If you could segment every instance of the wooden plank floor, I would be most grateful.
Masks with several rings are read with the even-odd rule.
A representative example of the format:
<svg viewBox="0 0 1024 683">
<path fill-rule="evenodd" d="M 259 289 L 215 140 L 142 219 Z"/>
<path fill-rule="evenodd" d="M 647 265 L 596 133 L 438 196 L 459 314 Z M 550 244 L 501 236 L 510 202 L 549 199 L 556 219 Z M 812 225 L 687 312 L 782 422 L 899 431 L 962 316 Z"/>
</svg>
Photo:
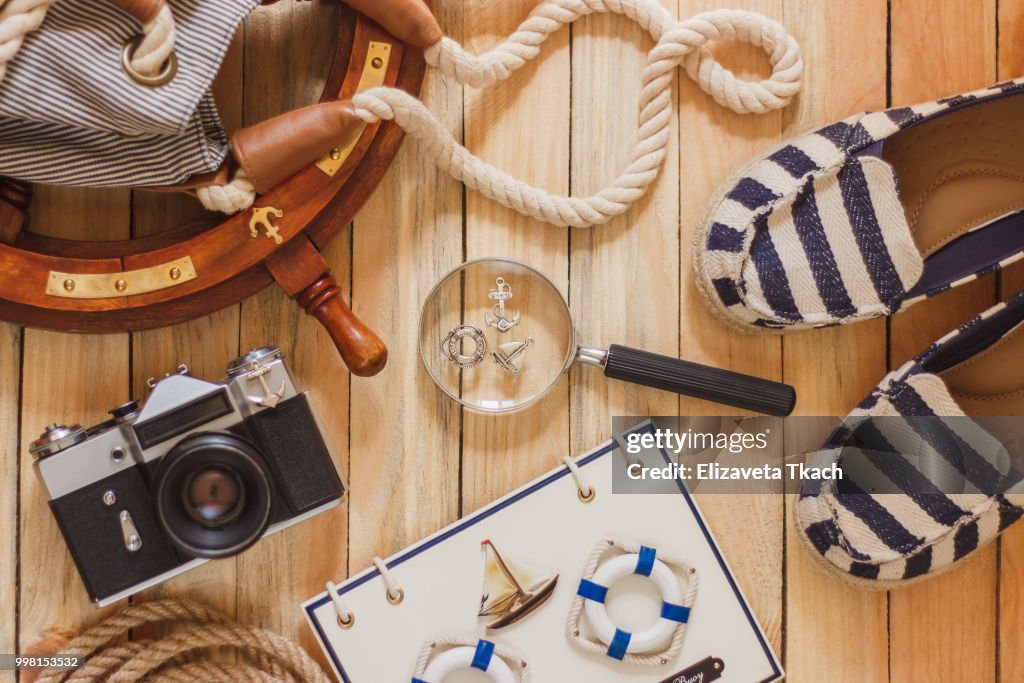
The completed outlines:
<svg viewBox="0 0 1024 683">
<path fill-rule="evenodd" d="M 620 342 L 788 381 L 798 387 L 802 415 L 845 414 L 886 373 L 938 336 L 1024 284 L 1021 268 L 941 297 L 891 320 L 783 337 L 745 337 L 723 327 L 707 311 L 690 278 L 691 236 L 713 188 L 753 155 L 806 128 L 864 110 L 931 99 L 1024 74 L 1024 0 L 662 0 L 679 17 L 723 6 L 757 10 L 783 21 L 803 44 L 808 76 L 800 98 L 786 111 L 753 118 L 726 113 L 684 77 L 677 87 L 672 149 L 654 190 L 629 213 L 602 228 L 567 230 L 541 225 L 504 210 L 439 174 L 416 145 L 408 141 L 370 202 L 328 250 L 336 273 L 350 274 L 352 307 L 388 341 L 392 360 L 382 375 L 370 379 L 348 378 L 325 334 L 276 288 L 205 319 L 168 329 L 130 335 L 76 336 L 0 325 L 0 573 L 0 652 L 26 651 L 55 632 L 75 631 L 102 616 L 88 601 L 47 507 L 26 446 L 52 420 L 95 424 L 110 407 L 144 393 L 146 379 L 187 362 L 197 376 L 218 379 L 237 352 L 272 341 L 284 348 L 301 383 L 311 389 L 352 492 L 342 508 L 262 542 L 237 559 L 214 562 L 146 593 L 204 599 L 241 618 L 296 638 L 321 657 L 296 605 L 331 580 L 356 572 L 557 465 L 565 452 L 581 453 L 609 436 L 612 415 L 716 414 L 716 406 L 605 380 L 589 369 L 573 370 L 542 403 L 521 414 L 497 419 L 464 414 L 434 390 L 416 355 L 416 321 L 425 293 L 440 275 L 466 258 L 501 254 L 531 262 L 567 292 L 582 338 L 604 343 Z M 852 592 L 821 574 L 792 537 L 791 499 L 715 495 L 701 502 L 792 682 L 1024 682 L 1024 523 L 956 571 L 906 590 L 887 594 Z M 619 17 L 595 16 L 550 39 L 538 61 L 489 91 L 475 93 L 430 76 L 423 99 L 479 156 L 551 190 L 584 194 L 599 188 L 626 164 L 635 124 L 635 105 L 648 37 Z M 237 40 L 217 85 L 227 125 L 236 127 L 311 101 L 322 87 L 340 8 L 332 4 L 280 3 L 256 11 Z M 126 192 L 40 189 L 33 210 L 34 230 L 67 237 L 118 238 L 161 230 L 197 212 L 192 202 Z M 536 0 L 434 0 L 444 31 L 479 51 L 494 45 L 524 18 Z M 763 54 L 748 46 L 724 45 L 715 48 L 726 65 L 749 77 L 766 74 Z"/>
</svg>

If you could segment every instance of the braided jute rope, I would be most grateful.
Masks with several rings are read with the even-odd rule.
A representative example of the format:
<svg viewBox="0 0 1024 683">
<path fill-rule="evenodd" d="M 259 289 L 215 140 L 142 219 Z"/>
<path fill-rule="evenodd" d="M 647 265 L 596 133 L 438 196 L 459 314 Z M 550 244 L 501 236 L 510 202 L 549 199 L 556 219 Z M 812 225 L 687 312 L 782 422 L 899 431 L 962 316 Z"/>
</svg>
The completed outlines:
<svg viewBox="0 0 1024 683">
<path fill-rule="evenodd" d="M 216 683 L 329 683 L 330 679 L 301 647 L 287 639 L 266 630 L 241 626 L 219 611 L 193 601 L 163 600 L 129 606 L 73 639 L 62 652 L 80 657 L 85 662 L 79 669 L 71 671 L 49 671 L 40 676 L 37 683 L 127 683 L 137 681 L 172 683 L 200 680 Z M 150 624 L 170 627 L 167 636 L 151 641 L 124 641 L 128 631 Z M 238 661 L 209 661 L 208 653 L 229 650 L 238 653 Z"/>
<path fill-rule="evenodd" d="M 450 646 L 455 647 L 476 647 L 480 639 L 478 636 L 458 633 L 443 633 L 432 638 L 423 646 L 417 660 L 414 674 L 414 678 L 421 678 L 440 647 Z M 514 670 L 518 667 L 519 673 L 519 683 L 531 683 L 531 670 L 524 655 L 517 650 L 501 643 L 495 643 L 494 654 L 501 658 Z M 441 683 L 432 681 L 430 683 Z"/>
<path fill-rule="evenodd" d="M 620 14 L 640 24 L 656 41 L 641 76 L 638 137 L 627 168 L 609 186 L 588 197 L 570 197 L 549 193 L 515 178 L 476 157 L 462 146 L 419 100 L 395 88 L 374 88 L 352 98 L 358 115 L 367 123 L 391 119 L 420 142 L 442 168 L 472 189 L 517 212 L 555 225 L 581 227 L 605 223 L 628 210 L 658 177 L 669 143 L 673 105 L 671 91 L 674 70 L 682 64 L 689 76 L 718 103 L 740 113 L 762 113 L 785 106 L 800 89 L 803 67 L 797 42 L 778 23 L 756 13 L 731 10 L 710 11 L 678 23 L 656 0 L 554 0 L 540 4 L 505 42 L 485 54 L 474 56 L 446 37 L 426 51 L 427 62 L 458 82 L 480 88 L 505 79 L 539 54 L 540 46 L 552 33 L 586 15 L 609 12 Z M 715 60 L 707 46 L 730 37 L 761 47 L 769 56 L 773 74 L 766 80 L 754 82 L 741 80 Z"/>
<path fill-rule="evenodd" d="M 586 651 L 605 656 L 609 645 L 584 637 L 580 631 L 580 624 L 584 609 L 584 599 L 576 595 L 570 608 L 566 623 L 566 635 L 569 640 Z M 662 652 L 645 655 L 639 654 L 625 654 L 624 662 L 640 665 L 659 666 L 675 659 L 682 649 L 689 623 L 682 623 L 677 626 L 668 647 Z M 608 537 L 595 546 L 584 568 L 582 576 L 588 579 L 593 577 L 603 557 L 616 548 L 626 554 L 638 554 L 643 545 L 616 537 Z M 681 560 L 670 555 L 658 552 L 658 559 L 682 571 L 687 573 L 686 588 L 682 603 L 683 607 L 692 608 L 698 591 L 699 581 L 696 569 Z"/>
<path fill-rule="evenodd" d="M 28 35 L 40 27 L 50 7 L 56 0 L 0 0 L 0 81 L 6 74 L 7 66 L 16 56 Z M 174 19 L 169 7 L 164 5 L 155 19 L 142 27 L 143 39 L 132 55 L 131 64 L 136 71 L 145 76 L 154 76 L 158 74 L 172 53 L 176 36 Z"/>
</svg>

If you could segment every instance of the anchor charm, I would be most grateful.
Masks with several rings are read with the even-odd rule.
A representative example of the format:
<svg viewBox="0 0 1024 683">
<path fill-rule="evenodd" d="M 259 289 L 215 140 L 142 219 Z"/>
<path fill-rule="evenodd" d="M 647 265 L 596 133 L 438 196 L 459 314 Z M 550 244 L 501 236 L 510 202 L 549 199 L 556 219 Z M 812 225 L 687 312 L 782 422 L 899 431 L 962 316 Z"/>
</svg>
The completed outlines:
<svg viewBox="0 0 1024 683">
<path fill-rule="evenodd" d="M 265 395 L 261 398 L 250 396 L 247 398 L 256 405 L 268 408 L 275 408 L 282 399 L 286 388 L 286 383 L 283 381 L 280 388 L 277 392 L 272 393 L 264 376 L 270 372 L 270 367 L 264 367 L 245 376 L 248 381 L 258 380 Z"/>
<path fill-rule="evenodd" d="M 497 329 L 503 334 L 519 324 L 521 317 L 519 310 L 511 319 L 507 317 L 505 309 L 505 302 L 513 297 L 511 286 L 500 275 L 496 281 L 496 289 L 489 291 L 488 298 L 497 302 L 492 309 L 493 313 L 485 313 L 486 324 Z"/>
<path fill-rule="evenodd" d="M 265 230 L 267 239 L 272 239 L 277 244 L 281 244 L 283 239 L 279 232 L 278 226 L 274 225 L 271 217 L 280 218 L 284 216 L 284 211 L 271 206 L 266 207 L 254 207 L 252 215 L 249 224 L 250 236 L 254 238 L 258 237 L 260 226 Z"/>
<path fill-rule="evenodd" d="M 492 352 L 492 357 L 495 363 L 504 370 L 513 374 L 518 374 L 521 370 L 523 366 L 515 364 L 515 359 L 524 354 L 527 348 L 531 346 L 534 342 L 533 337 L 528 337 L 524 342 L 510 342 L 500 345 L 497 350 Z"/>
</svg>

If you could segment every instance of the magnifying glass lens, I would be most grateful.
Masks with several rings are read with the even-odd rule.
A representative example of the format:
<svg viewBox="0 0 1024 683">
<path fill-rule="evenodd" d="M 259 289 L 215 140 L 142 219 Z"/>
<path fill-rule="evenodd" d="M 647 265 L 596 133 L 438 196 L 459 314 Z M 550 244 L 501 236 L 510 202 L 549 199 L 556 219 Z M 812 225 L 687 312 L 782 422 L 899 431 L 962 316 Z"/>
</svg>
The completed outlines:
<svg viewBox="0 0 1024 683">
<path fill-rule="evenodd" d="M 554 386 L 575 355 L 575 337 L 569 311 L 561 294 L 552 282 L 535 270 L 514 261 L 492 258 L 468 262 L 445 276 L 429 294 L 421 314 L 419 339 L 420 355 L 429 374 L 444 392 L 467 407 L 482 412 L 510 412 L 524 407 L 536 401 Z"/>
<path fill-rule="evenodd" d="M 577 342 L 568 306 L 556 286 L 541 273 L 519 262 L 497 258 L 469 261 L 446 276 L 428 295 L 420 320 L 420 354 L 431 377 L 446 394 L 472 410 L 495 413 L 513 411 L 534 403 L 554 387 L 561 375 L 577 357 Z M 600 367 L 606 377 L 665 390 L 755 412 L 783 416 L 792 412 L 796 398 L 794 389 L 782 383 L 612 343 L 608 348 L 579 348 L 579 361 Z"/>
</svg>

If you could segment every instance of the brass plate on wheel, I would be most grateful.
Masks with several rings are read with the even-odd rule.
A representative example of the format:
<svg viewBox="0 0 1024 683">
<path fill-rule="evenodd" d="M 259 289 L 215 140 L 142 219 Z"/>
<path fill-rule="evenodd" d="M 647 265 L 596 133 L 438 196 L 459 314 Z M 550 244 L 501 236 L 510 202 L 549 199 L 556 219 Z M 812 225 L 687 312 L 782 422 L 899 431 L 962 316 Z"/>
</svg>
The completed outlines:
<svg viewBox="0 0 1024 683">
<path fill-rule="evenodd" d="M 361 92 L 374 87 L 382 86 L 385 81 L 391 56 L 392 46 L 388 43 L 371 41 L 368 46 L 366 60 L 360 80 L 357 86 L 357 92 Z M 325 156 L 316 162 L 316 166 L 327 175 L 333 177 L 351 154 L 366 128 L 365 123 L 353 130 L 346 140 L 342 141 Z"/>
<path fill-rule="evenodd" d="M 187 256 L 181 259 L 139 270 L 100 274 L 86 273 L 66 273 L 50 271 L 45 292 L 49 296 L 74 299 L 99 299 L 138 295 L 173 287 L 195 279 L 197 274 L 190 257 Z"/>
</svg>

